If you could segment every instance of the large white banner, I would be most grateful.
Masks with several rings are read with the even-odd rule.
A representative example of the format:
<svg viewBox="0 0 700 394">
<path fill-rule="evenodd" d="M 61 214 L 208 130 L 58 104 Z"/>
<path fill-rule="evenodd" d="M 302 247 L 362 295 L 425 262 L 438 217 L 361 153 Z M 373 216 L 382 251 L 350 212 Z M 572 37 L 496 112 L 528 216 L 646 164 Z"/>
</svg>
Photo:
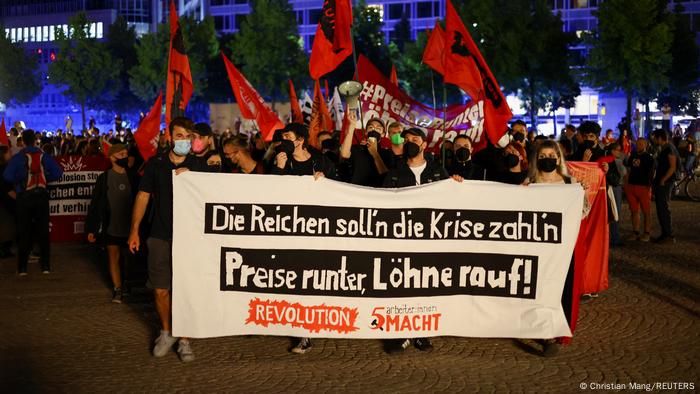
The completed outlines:
<svg viewBox="0 0 700 394">
<path fill-rule="evenodd" d="M 487 182 L 447 180 L 423 186 L 401 189 L 372 189 L 313 177 L 199 173 L 189 172 L 173 177 L 174 191 L 173 288 L 173 335 L 198 338 L 248 334 L 343 338 L 396 338 L 441 336 L 547 338 L 571 335 L 561 304 L 561 297 L 581 219 L 583 191 L 580 185 L 546 185 L 516 186 Z"/>
</svg>

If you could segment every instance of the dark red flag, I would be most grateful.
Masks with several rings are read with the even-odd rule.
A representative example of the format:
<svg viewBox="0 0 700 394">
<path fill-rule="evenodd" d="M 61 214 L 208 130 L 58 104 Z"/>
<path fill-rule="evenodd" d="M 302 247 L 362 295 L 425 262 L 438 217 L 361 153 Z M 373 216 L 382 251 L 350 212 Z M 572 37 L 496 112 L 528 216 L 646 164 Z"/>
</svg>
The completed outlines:
<svg viewBox="0 0 700 394">
<path fill-rule="evenodd" d="M 484 101 L 484 125 L 490 141 L 495 145 L 506 131 L 508 122 L 512 117 L 512 113 L 502 92 L 496 80 L 476 45 L 453 6 L 450 0 L 446 1 L 446 19 L 444 65 L 444 79 L 446 83 L 455 84 L 471 96 L 474 101 Z"/>
<path fill-rule="evenodd" d="M 321 149 L 320 144 L 318 142 L 317 135 L 322 131 L 333 131 L 333 122 L 327 107 L 326 102 L 320 88 L 320 84 L 317 79 L 315 83 L 313 104 L 312 109 L 312 113 L 309 125 L 309 139 L 308 144 L 318 149 Z"/>
<path fill-rule="evenodd" d="M 161 91 L 153 106 L 149 112 L 141 121 L 134 135 L 138 150 L 145 161 L 156 154 L 157 151 L 161 120 L 162 108 L 162 91 Z"/>
<path fill-rule="evenodd" d="M 352 40 L 350 31 L 350 27 L 352 23 L 352 13 L 350 0 L 324 0 L 321 16 L 317 28 L 312 48 L 309 66 L 310 74 L 314 80 L 318 80 L 322 76 L 332 71 L 349 56 L 352 54 Z"/>
<path fill-rule="evenodd" d="M 443 56 L 445 49 L 445 33 L 437 20 L 434 28 L 430 34 L 424 50 L 422 62 L 444 76 Z"/>
<path fill-rule="evenodd" d="M 169 124 L 171 119 L 183 115 L 186 107 L 193 93 L 193 85 L 189 62 L 185 49 L 182 31 L 174 2 L 171 0 L 170 5 L 170 43 L 169 58 L 166 91 L 166 124 Z M 169 139 L 169 133 L 166 132 Z"/>
<path fill-rule="evenodd" d="M 293 83 L 291 79 L 289 79 L 290 101 L 291 106 L 292 120 L 294 123 L 298 123 L 303 124 L 303 116 L 295 90 Z"/>
<path fill-rule="evenodd" d="M 398 86 L 398 82 L 397 71 L 395 65 L 392 65 L 392 68 L 390 78 L 391 83 L 395 85 L 396 86 Z"/>
<path fill-rule="evenodd" d="M 6 128 L 5 121 L 4 117 L 3 116 L 2 121 L 0 124 L 0 145 L 10 146 Z"/>
<path fill-rule="evenodd" d="M 247 80 L 233 64 L 222 52 L 221 54 L 223 58 L 232 89 L 238 104 L 242 116 L 247 119 L 255 121 L 264 139 L 269 142 L 272 139 L 274 130 L 285 127 L 283 123 L 278 117 L 265 103 L 263 99 Z"/>
</svg>

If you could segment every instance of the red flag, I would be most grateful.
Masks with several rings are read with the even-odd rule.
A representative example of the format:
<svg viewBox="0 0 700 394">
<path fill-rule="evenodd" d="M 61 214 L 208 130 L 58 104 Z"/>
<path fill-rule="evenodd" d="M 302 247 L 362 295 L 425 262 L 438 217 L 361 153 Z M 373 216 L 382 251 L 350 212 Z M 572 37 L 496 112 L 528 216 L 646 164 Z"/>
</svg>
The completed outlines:
<svg viewBox="0 0 700 394">
<path fill-rule="evenodd" d="M 317 135 L 322 131 L 331 131 L 333 128 L 333 123 L 324 98 L 321 92 L 319 80 L 315 80 L 314 99 L 312 109 L 312 113 L 309 126 L 309 145 L 319 149 L 321 148 L 318 142 Z"/>
<path fill-rule="evenodd" d="M 173 1 L 171 0 L 170 5 L 170 43 L 169 58 L 166 91 L 166 124 L 169 124 L 172 118 L 183 115 L 186 107 L 193 93 L 193 85 L 189 61 L 185 51 L 184 42 L 177 12 Z M 169 134 L 166 130 L 166 133 L 169 139 Z"/>
<path fill-rule="evenodd" d="M 446 21 L 444 63 L 444 82 L 457 85 L 471 96 L 474 101 L 484 100 L 484 125 L 490 141 L 495 145 L 507 129 L 507 123 L 512 117 L 512 113 L 496 80 L 476 45 L 453 6 L 450 0 L 446 1 Z"/>
<path fill-rule="evenodd" d="M 284 124 L 278 117 L 265 103 L 263 99 L 248 81 L 223 53 L 221 54 L 224 61 L 234 95 L 239 106 L 242 116 L 247 119 L 255 120 L 264 140 L 271 141 L 274 130 L 283 128 Z"/>
<path fill-rule="evenodd" d="M 290 100 L 292 116 L 292 122 L 297 123 L 303 124 L 303 116 L 295 90 L 293 83 L 291 79 L 289 79 Z"/>
<path fill-rule="evenodd" d="M 391 83 L 395 85 L 395 86 L 399 86 L 398 85 L 397 71 L 395 65 L 392 65 L 392 68 L 390 78 Z"/>
<path fill-rule="evenodd" d="M 328 80 L 326 79 L 324 80 L 325 90 L 325 99 L 326 101 L 330 101 L 330 98 L 331 94 L 329 89 Z"/>
<path fill-rule="evenodd" d="M 0 124 L 0 145 L 10 146 L 6 128 L 4 116 L 1 123 Z"/>
<path fill-rule="evenodd" d="M 445 33 L 437 20 L 434 28 L 430 34 L 424 50 L 422 62 L 444 76 L 443 54 L 445 49 Z"/>
<path fill-rule="evenodd" d="M 332 71 L 349 56 L 352 54 L 352 40 L 350 31 L 350 27 L 352 23 L 352 12 L 350 4 L 350 0 L 324 0 L 321 16 L 316 32 L 311 54 L 309 66 L 310 74 L 314 80 L 318 80 L 322 76 Z"/>
<path fill-rule="evenodd" d="M 162 108 L 162 91 L 161 91 L 153 106 L 149 112 L 141 121 L 134 135 L 135 140 L 140 153 L 144 160 L 144 161 L 148 161 L 149 158 L 155 155 L 157 151 L 160 128 Z"/>
<path fill-rule="evenodd" d="M 103 154 L 108 160 L 109 158 L 109 150 L 112 144 L 108 142 L 105 138 L 105 136 L 104 135 L 101 139 L 101 143 L 103 152 Z"/>
</svg>

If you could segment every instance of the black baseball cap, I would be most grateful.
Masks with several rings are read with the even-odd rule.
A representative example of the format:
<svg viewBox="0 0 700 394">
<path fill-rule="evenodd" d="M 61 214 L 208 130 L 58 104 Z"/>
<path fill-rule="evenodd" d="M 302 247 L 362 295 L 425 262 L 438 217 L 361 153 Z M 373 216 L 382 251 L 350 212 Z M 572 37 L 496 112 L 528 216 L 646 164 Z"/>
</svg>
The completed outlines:
<svg viewBox="0 0 700 394">
<path fill-rule="evenodd" d="M 212 130 L 210 126 L 206 123 L 202 122 L 201 123 L 197 123 L 194 128 L 194 132 L 201 136 L 208 136 L 212 135 Z"/>
<path fill-rule="evenodd" d="M 401 133 L 401 136 L 404 137 L 409 134 L 412 135 L 421 137 L 424 141 L 428 138 L 427 137 L 424 131 L 418 128 L 408 128 Z"/>
</svg>

